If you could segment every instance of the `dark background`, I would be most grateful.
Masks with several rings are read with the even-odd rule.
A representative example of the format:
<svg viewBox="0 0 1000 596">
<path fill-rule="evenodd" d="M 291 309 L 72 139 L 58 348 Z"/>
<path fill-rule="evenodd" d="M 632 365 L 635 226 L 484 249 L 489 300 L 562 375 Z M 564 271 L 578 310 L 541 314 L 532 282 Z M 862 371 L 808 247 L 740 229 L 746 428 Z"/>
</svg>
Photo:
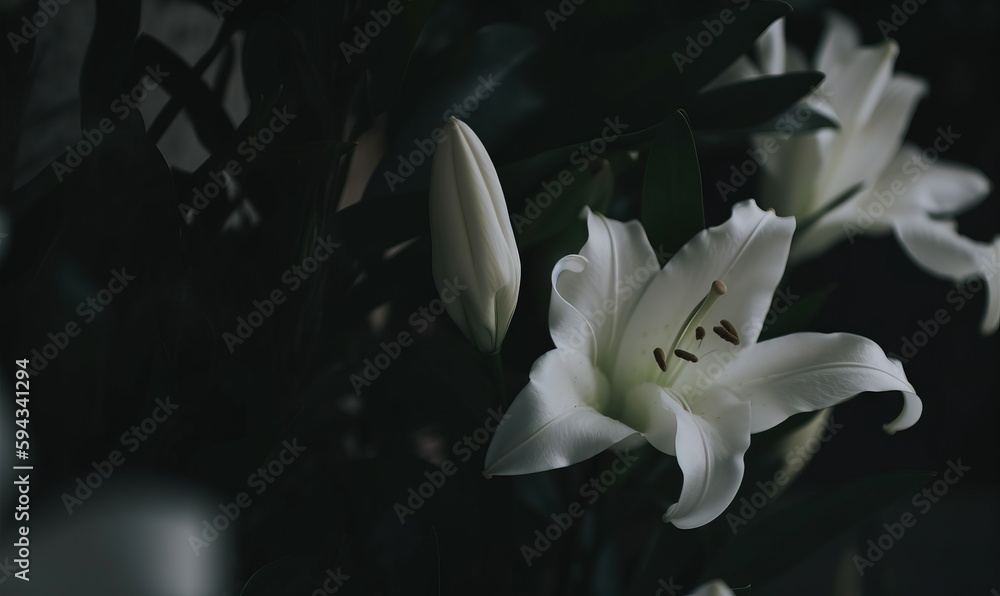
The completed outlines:
<svg viewBox="0 0 1000 596">
<path fill-rule="evenodd" d="M 331 568 L 351 575 L 339 594 L 614 593 L 620 577 L 630 594 L 653 594 L 670 575 L 690 590 L 700 564 L 729 533 L 724 521 L 697 535 L 660 528 L 658 505 L 612 495 L 529 569 L 517 550 L 608 458 L 528 479 L 482 481 L 480 451 L 403 526 L 392 509 L 463 437 L 482 425 L 494 397 L 485 366 L 444 316 L 358 397 L 348 380 L 399 331 L 413 331 L 407 317 L 434 299 L 425 234 L 386 257 L 385 250 L 411 239 L 407 225 L 425 225 L 426 210 L 402 205 L 421 201 L 420 174 L 400 188 L 390 206 L 347 213 L 340 190 L 348 175 L 342 140 L 368 127 L 406 134 L 407 117 L 438 100 L 430 90 L 449 76 L 435 65 L 460 63 L 441 48 L 491 22 L 519 23 L 563 51 L 525 87 L 589 89 L 586 44 L 621 47 L 655 29 L 711 10 L 705 3 L 588 1 L 553 35 L 543 15 L 557 2 L 438 2 L 417 47 L 415 72 L 392 102 L 364 84 L 367 66 L 390 72 L 399 40 L 389 35 L 362 60 L 344 65 L 337 45 L 375 4 L 330 2 L 246 2 L 227 25 L 250 33 L 220 52 L 209 73 L 242 71 L 249 101 L 235 102 L 254 115 L 287 104 L 298 119 L 240 179 L 232 201 L 217 200 L 188 227 L 176 207 L 207 181 L 206 157 L 223 155 L 255 128 L 228 113 L 223 74 L 202 88 L 186 79 L 220 26 L 210 4 L 143 2 L 144 19 L 130 2 L 71 2 L 40 33 L 33 48 L 3 53 L 0 189 L 2 320 L 1 440 L 5 441 L 0 535 L 7 550 L 14 539 L 7 443 L 12 437 L 14 359 L 28 357 L 69 321 L 81 321 L 74 307 L 106 286 L 112 269 L 125 268 L 137 278 L 31 382 L 33 593 L 0 571 L 3 593 L 184 594 L 312 594 Z M 921 470 L 942 474 L 958 458 L 972 470 L 862 577 L 850 561 L 906 511 L 914 511 L 909 493 L 837 533 L 810 555 L 791 544 L 774 544 L 774 560 L 790 560 L 783 576 L 754 581 L 753 594 L 988 594 L 1000 585 L 996 564 L 1000 550 L 997 336 L 979 336 L 984 291 L 957 312 L 945 299 L 954 286 L 918 271 L 892 238 L 861 237 L 789 273 L 787 284 L 804 295 L 838 282 L 810 329 L 859 333 L 893 353 L 942 307 L 952 319 L 905 367 L 924 402 L 924 413 L 916 427 L 889 438 L 880 428 L 899 408 L 899 396 L 866 394 L 836 408 L 833 418 L 844 428 L 822 447 L 791 490 L 773 505 L 775 511 L 871 474 Z M 906 138 L 924 147 L 946 126 L 963 135 L 945 156 L 1000 180 L 994 69 L 1000 8 L 993 2 L 927 0 L 893 36 L 902 46 L 896 69 L 927 78 L 931 90 L 917 110 Z M 128 40 L 155 28 L 180 57 L 166 90 L 182 102 L 196 133 L 156 144 L 150 132 L 167 95 L 150 96 L 64 184 L 45 177 L 45 166 L 96 123 L 129 74 L 170 55 Z M 524 252 L 526 282 L 505 355 L 509 390 L 523 387 L 531 362 L 549 345 L 544 318 L 552 253 Z M 221 337 L 281 282 L 282 273 L 312 250 L 313 234 L 330 235 L 343 246 L 232 354 Z M 494 156 L 502 166 L 523 157 L 558 125 L 543 118 L 505 121 L 504 115 L 533 109 L 509 82 L 478 117 L 484 138 L 507 139 Z M 199 557 L 192 557 L 187 537 L 248 487 L 247 476 L 280 455 L 284 440 L 308 447 Z M 71 515 L 62 496 L 121 444 L 120 436 L 169 395 L 181 407 Z M 891 18 L 893 2 L 799 2 L 785 29 L 790 40 L 811 53 L 822 29 L 822 10 L 831 6 L 859 22 L 866 44 L 882 41 L 878 20 Z M 714 191 L 714 181 L 744 158 L 741 145 L 699 144 L 708 224 L 721 223 L 730 207 Z M 957 220 L 963 234 L 988 242 L 998 229 L 997 193 Z M 615 216 L 634 216 L 635 171 L 621 178 Z M 383 140 L 364 136 L 353 159 L 372 159 Z M 261 24 L 264 7 L 280 14 L 293 32 Z M 3 32 L 16 29 L 27 4 L 4 17 Z M 576 120 L 585 141 L 596 121 L 588 113 Z M 647 563 L 637 563 L 650 536 L 657 536 Z M 529 193 L 509 192 L 512 209 Z M 643 467 L 663 463 L 644 451 Z M 504 36 L 483 53 L 503 51 Z"/>
</svg>

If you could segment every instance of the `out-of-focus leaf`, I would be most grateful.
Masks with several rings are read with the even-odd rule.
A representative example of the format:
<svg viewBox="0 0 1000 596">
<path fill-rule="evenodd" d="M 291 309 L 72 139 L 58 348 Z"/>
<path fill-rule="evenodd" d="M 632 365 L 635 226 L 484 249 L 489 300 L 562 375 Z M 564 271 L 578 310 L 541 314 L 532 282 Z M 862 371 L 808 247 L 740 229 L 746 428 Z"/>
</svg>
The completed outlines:
<svg viewBox="0 0 1000 596">
<path fill-rule="evenodd" d="M 690 239 L 705 227 L 699 166 L 694 140 L 684 111 L 678 111 L 662 125 L 650 151 L 643 183 L 641 219 L 650 244 L 669 253 L 674 253 Z"/>
<path fill-rule="evenodd" d="M 740 81 L 702 93 L 689 109 L 690 119 L 704 129 L 747 129 L 788 113 L 794 104 L 818 86 L 824 77 L 823 73 L 811 71 L 766 76 Z"/>
<path fill-rule="evenodd" d="M 111 0 L 96 4 L 96 20 L 94 30 L 84 63 L 80 81 L 81 124 L 84 129 L 97 128 L 101 120 L 110 114 L 113 101 L 125 90 L 131 55 L 139 25 L 139 3 L 123 0 Z"/>
<path fill-rule="evenodd" d="M 598 210 L 609 201 L 614 188 L 614 177 L 608 160 L 602 159 L 592 162 L 592 166 L 581 173 L 574 168 L 565 168 L 542 182 L 529 196 L 525 206 L 512 213 L 511 217 L 517 243 L 521 247 L 527 247 L 550 237 L 564 229 L 578 218 L 584 205 Z"/>
<path fill-rule="evenodd" d="M 500 153 L 497 141 L 510 133 L 510 119 L 514 117 L 523 119 L 529 114 L 537 112 L 544 103 L 539 95 L 539 88 L 522 79 L 507 77 L 540 47 L 539 35 L 525 28 L 506 24 L 493 24 L 482 28 L 442 56 L 435 57 L 433 68 L 409 69 L 403 91 L 408 96 L 407 109 L 390 115 L 388 134 L 391 139 L 366 189 L 366 198 L 380 197 L 397 192 L 410 192 L 427 188 L 430 174 L 430 162 L 444 122 L 452 115 L 463 120 L 473 129 L 495 161 Z"/>
<path fill-rule="evenodd" d="M 415 47 L 426 22 L 438 0 L 409 0 L 402 12 L 391 17 L 390 26 L 384 27 L 380 35 L 371 41 L 371 51 L 374 55 L 371 82 L 369 88 L 373 113 L 377 115 L 387 109 L 397 98 L 408 68 Z M 403 25 L 391 21 L 401 20 Z M 365 15 L 371 17 L 366 11 Z"/>
</svg>

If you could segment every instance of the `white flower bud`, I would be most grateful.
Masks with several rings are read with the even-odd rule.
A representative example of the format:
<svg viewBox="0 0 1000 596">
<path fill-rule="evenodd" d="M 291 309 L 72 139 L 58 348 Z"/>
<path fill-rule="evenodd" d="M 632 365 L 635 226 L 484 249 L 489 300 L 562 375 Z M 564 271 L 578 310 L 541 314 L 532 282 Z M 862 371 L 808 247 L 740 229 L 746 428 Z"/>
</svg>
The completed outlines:
<svg viewBox="0 0 1000 596">
<path fill-rule="evenodd" d="M 435 151 L 430 182 L 430 226 L 432 246 L 432 272 L 448 313 L 469 340 L 485 353 L 493 353 L 499 350 L 516 306 L 520 286 L 521 267 L 506 204 L 497 173 L 481 141 L 465 123 L 453 118 L 444 126 L 444 138 Z M 445 292 L 449 285 L 459 288 L 457 296 L 452 296 L 453 291 Z"/>
</svg>

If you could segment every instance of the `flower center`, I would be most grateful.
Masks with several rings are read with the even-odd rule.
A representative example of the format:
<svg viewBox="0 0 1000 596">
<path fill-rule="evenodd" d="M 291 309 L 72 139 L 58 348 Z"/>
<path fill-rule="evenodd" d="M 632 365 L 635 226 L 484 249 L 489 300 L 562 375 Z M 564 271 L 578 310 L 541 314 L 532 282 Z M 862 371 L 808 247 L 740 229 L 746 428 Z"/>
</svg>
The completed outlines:
<svg viewBox="0 0 1000 596">
<path fill-rule="evenodd" d="M 699 357 L 694 353 L 696 341 L 699 348 L 706 335 L 705 329 L 701 326 L 714 305 L 727 291 L 726 285 L 721 280 L 714 280 L 706 295 L 690 313 L 671 344 L 667 352 L 658 347 L 653 350 L 654 359 L 661 371 L 659 379 L 661 385 L 667 387 L 673 385 L 683 369 L 685 362 L 698 363 Z M 739 346 L 740 340 L 737 330 L 731 322 L 724 319 L 713 327 L 713 332 L 728 343 Z M 668 360 L 668 354 L 673 356 L 678 360 Z"/>
</svg>

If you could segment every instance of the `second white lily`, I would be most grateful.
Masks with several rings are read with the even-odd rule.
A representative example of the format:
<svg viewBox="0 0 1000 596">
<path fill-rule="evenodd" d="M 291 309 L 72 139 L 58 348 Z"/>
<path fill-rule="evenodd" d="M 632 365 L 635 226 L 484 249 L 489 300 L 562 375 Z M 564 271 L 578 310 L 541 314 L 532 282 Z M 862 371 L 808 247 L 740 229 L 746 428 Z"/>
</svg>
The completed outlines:
<svg viewBox="0 0 1000 596">
<path fill-rule="evenodd" d="M 795 221 L 760 210 L 752 200 L 737 204 L 728 223 L 700 232 L 660 270 L 641 224 L 616 222 L 586 210 L 590 235 L 580 254 L 564 257 L 553 269 L 549 329 L 556 348 L 535 361 L 528 385 L 520 392 L 489 446 L 485 464 L 486 476 L 526 474 L 565 467 L 591 457 L 636 433 L 662 452 L 676 456 L 685 479 L 678 502 L 665 511 L 664 519 L 683 529 L 701 526 L 718 517 L 729 506 L 741 483 L 751 434 L 772 428 L 793 414 L 830 407 L 865 391 L 903 391 L 903 413 L 884 428 L 890 433 L 910 426 L 918 420 L 923 406 L 899 365 L 868 339 L 850 334 L 799 333 L 757 343 L 787 259 Z"/>
<path fill-rule="evenodd" d="M 861 46 L 859 29 L 842 15 L 831 13 L 813 65 L 827 76 L 818 93 L 806 100 L 811 108 L 837 120 L 841 128 L 800 133 L 778 142 L 778 148 L 763 164 L 765 177 L 760 200 L 781 214 L 816 220 L 801 232 L 792 247 L 791 260 L 797 262 L 816 256 L 840 241 L 865 234 L 877 236 L 893 233 L 905 251 L 919 267 L 957 283 L 981 276 L 987 289 L 987 307 L 980 326 L 983 334 L 993 334 L 1000 326 L 1000 278 L 996 256 L 1000 249 L 1000 236 L 985 244 L 960 235 L 952 218 L 976 205 L 990 193 L 991 182 L 977 169 L 938 159 L 962 134 L 942 126 L 933 144 L 923 150 L 902 141 L 918 102 L 928 92 L 925 80 L 893 71 L 899 47 L 893 39 L 874 46 Z M 785 43 L 784 20 L 778 20 L 759 39 L 760 68 L 743 56 L 716 83 L 807 69 L 806 59 L 799 50 Z M 775 137 L 758 137 L 757 146 L 774 148 Z M 861 188 L 837 206 L 834 202 L 859 184 Z"/>
</svg>

